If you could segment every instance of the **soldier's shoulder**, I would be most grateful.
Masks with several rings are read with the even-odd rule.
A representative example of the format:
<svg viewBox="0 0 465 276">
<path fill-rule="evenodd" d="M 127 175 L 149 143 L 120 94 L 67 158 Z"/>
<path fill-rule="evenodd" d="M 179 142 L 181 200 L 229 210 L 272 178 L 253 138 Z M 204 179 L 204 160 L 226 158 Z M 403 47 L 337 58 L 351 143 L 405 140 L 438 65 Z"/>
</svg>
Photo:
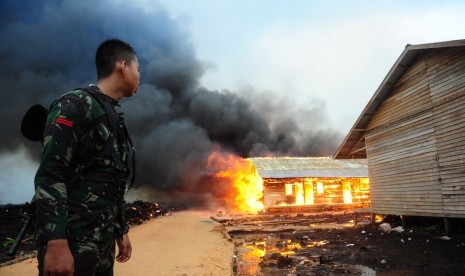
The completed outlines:
<svg viewBox="0 0 465 276">
<path fill-rule="evenodd" d="M 102 116 L 104 112 L 97 100 L 86 90 L 81 88 L 77 88 L 68 92 L 64 94 L 51 105 L 59 106 L 62 111 L 68 109 L 73 110 L 81 114 L 87 114 L 86 118 L 87 117 L 90 119 Z"/>
<path fill-rule="evenodd" d="M 87 102 L 91 99 L 87 98 L 90 97 L 88 93 L 84 90 L 80 89 L 75 89 L 70 91 L 69 91 L 59 97 L 55 100 L 55 103 L 71 102 L 77 104 L 83 104 Z"/>
<path fill-rule="evenodd" d="M 62 99 L 75 101 L 76 102 L 85 104 L 91 109 L 100 109 L 100 104 L 98 100 L 86 89 L 82 88 L 78 88 L 71 91 L 70 91 L 62 96 Z"/>
<path fill-rule="evenodd" d="M 82 88 L 77 88 L 66 93 L 61 96 L 61 99 L 69 99 L 74 100 L 80 102 L 85 102 L 89 103 L 96 100 L 90 95 L 90 93 L 89 92 Z"/>
</svg>

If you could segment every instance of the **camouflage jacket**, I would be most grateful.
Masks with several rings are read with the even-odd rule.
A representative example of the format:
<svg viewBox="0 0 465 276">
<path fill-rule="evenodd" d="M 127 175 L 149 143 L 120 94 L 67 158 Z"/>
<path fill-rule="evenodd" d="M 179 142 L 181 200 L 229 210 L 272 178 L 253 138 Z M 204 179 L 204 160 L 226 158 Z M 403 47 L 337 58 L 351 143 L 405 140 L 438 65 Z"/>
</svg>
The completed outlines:
<svg viewBox="0 0 465 276">
<path fill-rule="evenodd" d="M 113 142 L 113 148 L 103 156 L 99 155 L 111 134 L 110 122 L 103 106 L 88 92 L 84 90 L 77 89 L 66 94 L 52 103 L 49 110 L 44 135 L 44 146 L 39 167 L 35 177 L 35 193 L 37 228 L 37 243 L 42 244 L 53 239 L 93 239 L 99 242 L 106 237 L 120 235 L 128 231 L 128 226 L 124 220 L 124 191 L 130 181 L 128 162 L 131 148 L 125 129 L 123 118 L 116 111 L 114 116 L 119 116 L 116 136 Z M 111 102 L 113 109 L 117 103 L 109 97 L 103 94 L 97 86 L 90 86 L 99 93 L 99 99 Z M 120 158 L 119 162 L 115 162 L 115 157 L 111 154 L 116 154 Z M 89 165 L 89 161 L 95 156 L 99 156 Z"/>
</svg>

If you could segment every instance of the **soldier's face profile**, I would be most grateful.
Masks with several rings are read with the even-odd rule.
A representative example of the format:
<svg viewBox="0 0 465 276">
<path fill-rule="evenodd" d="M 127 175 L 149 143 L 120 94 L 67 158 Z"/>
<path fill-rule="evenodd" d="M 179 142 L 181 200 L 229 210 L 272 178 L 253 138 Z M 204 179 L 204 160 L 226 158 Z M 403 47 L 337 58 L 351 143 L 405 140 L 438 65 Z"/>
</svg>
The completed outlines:
<svg viewBox="0 0 465 276">
<path fill-rule="evenodd" d="M 136 56 L 134 56 L 134 59 L 129 62 L 127 66 L 127 71 L 126 75 L 128 86 L 128 94 L 125 96 L 129 97 L 133 96 L 137 91 L 140 79 L 140 66 L 138 60 Z"/>
</svg>

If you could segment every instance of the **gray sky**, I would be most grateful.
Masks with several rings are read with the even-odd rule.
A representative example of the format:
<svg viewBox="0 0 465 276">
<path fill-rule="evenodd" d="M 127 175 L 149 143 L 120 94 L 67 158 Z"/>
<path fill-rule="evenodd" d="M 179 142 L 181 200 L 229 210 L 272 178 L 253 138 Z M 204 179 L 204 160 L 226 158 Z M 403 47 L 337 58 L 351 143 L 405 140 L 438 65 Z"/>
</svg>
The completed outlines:
<svg viewBox="0 0 465 276">
<path fill-rule="evenodd" d="M 303 105 L 323 104 L 330 119 L 330 125 L 346 134 L 407 44 L 420 44 L 465 38 L 465 1 L 390 0 L 384 1 L 334 1 L 311 1 L 301 0 L 285 1 L 257 0 L 251 1 L 199 0 L 195 1 L 181 0 L 161 0 L 173 17 L 180 21 L 191 34 L 198 57 L 213 66 L 203 77 L 201 82 L 210 89 L 229 89 L 240 92 L 244 86 L 251 86 L 260 91 L 265 91 L 274 97 L 281 98 Z"/>
</svg>

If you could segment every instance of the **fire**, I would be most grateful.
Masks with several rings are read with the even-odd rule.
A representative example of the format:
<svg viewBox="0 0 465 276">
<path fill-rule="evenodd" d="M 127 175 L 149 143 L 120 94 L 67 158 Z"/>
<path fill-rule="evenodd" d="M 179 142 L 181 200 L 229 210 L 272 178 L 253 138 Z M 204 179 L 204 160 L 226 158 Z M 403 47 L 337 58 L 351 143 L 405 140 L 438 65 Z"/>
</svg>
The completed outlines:
<svg viewBox="0 0 465 276">
<path fill-rule="evenodd" d="M 217 171 L 215 177 L 229 180 L 234 188 L 235 208 L 243 212 L 254 213 L 259 211 L 264 208 L 263 202 L 259 201 L 263 196 L 263 181 L 257 172 L 253 164 L 250 160 L 242 158 L 232 154 L 223 152 L 214 152 L 209 157 L 208 163 L 210 167 Z"/>
<path fill-rule="evenodd" d="M 272 179 L 264 179 L 265 193 L 264 198 L 265 208 L 276 206 L 309 205 L 338 205 L 345 204 L 345 206 L 365 206 L 369 205 L 370 198 L 369 191 L 369 178 L 302 178 Z"/>
<path fill-rule="evenodd" d="M 253 259 L 258 259 L 262 257 L 266 254 L 266 250 L 265 249 L 266 243 L 264 242 L 260 242 L 253 245 L 248 245 L 247 248 L 252 250 L 248 252 L 248 253 L 244 255 L 244 259 L 248 260 Z M 261 245 L 261 249 L 259 246 L 256 245 Z"/>
</svg>

